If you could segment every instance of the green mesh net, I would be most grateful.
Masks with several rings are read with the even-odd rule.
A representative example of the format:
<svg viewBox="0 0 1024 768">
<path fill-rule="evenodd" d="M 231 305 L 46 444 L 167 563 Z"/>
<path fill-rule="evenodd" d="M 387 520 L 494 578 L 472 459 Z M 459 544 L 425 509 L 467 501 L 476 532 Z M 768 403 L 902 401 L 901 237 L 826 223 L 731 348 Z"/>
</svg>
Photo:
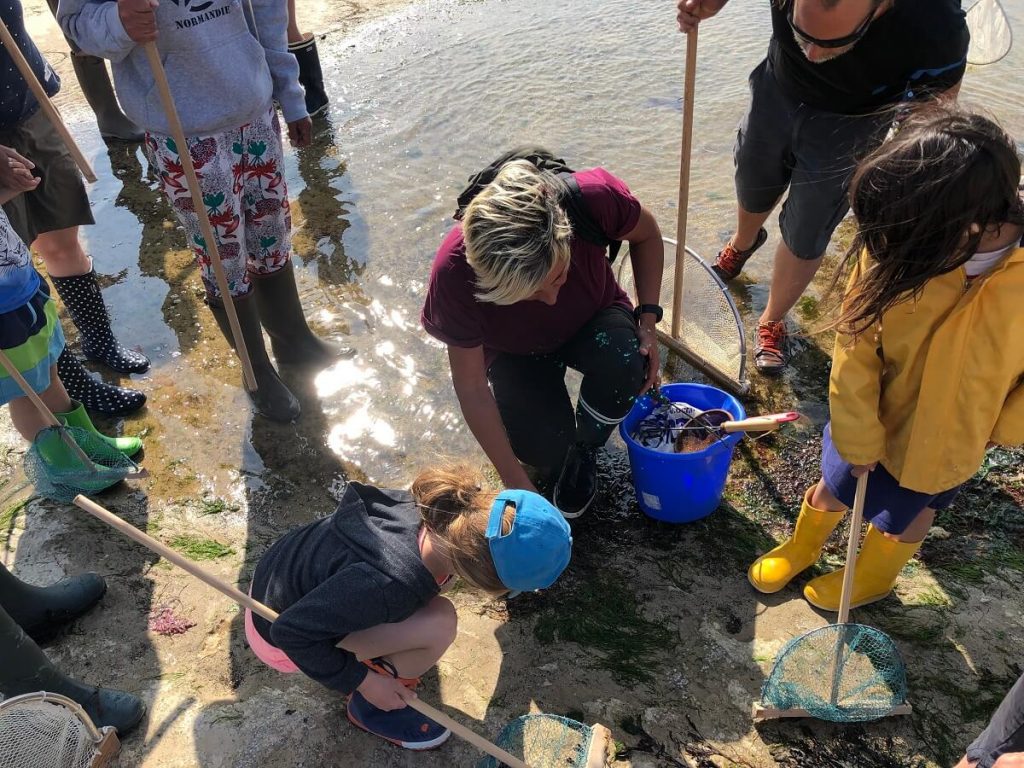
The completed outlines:
<svg viewBox="0 0 1024 768">
<path fill-rule="evenodd" d="M 98 434 L 76 427 L 47 427 L 38 434 L 24 460 L 25 472 L 39 495 L 60 502 L 69 503 L 79 494 L 89 495 L 109 488 L 139 469 L 135 463 Z M 83 462 L 64 440 L 65 434 L 81 447 L 91 460 L 90 465 Z"/>
<path fill-rule="evenodd" d="M 762 689 L 762 702 L 765 706 L 780 709 L 805 709 L 811 717 L 833 722 L 863 722 L 881 718 L 906 701 L 907 691 L 906 668 L 898 649 L 890 638 L 879 630 L 859 624 L 835 624 L 813 631 L 791 641 L 784 647 Z"/>
<path fill-rule="evenodd" d="M 533 768 L 585 768 L 593 734 L 591 728 L 574 720 L 554 715 L 527 715 L 510 722 L 500 733 L 495 743 L 500 747 Z M 497 768 L 504 764 L 489 756 L 479 762 L 476 768 Z"/>
</svg>

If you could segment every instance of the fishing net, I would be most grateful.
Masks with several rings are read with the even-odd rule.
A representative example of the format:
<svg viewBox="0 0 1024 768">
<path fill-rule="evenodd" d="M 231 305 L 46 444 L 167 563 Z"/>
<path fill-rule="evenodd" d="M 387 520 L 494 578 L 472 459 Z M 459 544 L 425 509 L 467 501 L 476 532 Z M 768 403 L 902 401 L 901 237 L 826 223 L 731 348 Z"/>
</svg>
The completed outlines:
<svg viewBox="0 0 1024 768">
<path fill-rule="evenodd" d="M 664 452 L 688 453 L 700 451 L 720 441 L 725 433 L 720 429 L 721 425 L 735 418 L 731 413 L 723 409 L 712 409 L 703 411 L 683 401 L 672 401 L 659 390 L 653 390 L 650 394 L 657 403 L 650 413 L 638 422 L 631 434 L 634 440 L 645 447 Z"/>
<path fill-rule="evenodd" d="M 37 494 L 59 502 L 69 503 L 79 494 L 89 495 L 109 488 L 139 470 L 137 464 L 97 434 L 78 427 L 47 427 L 38 434 L 24 460 L 25 474 L 33 482 Z M 65 435 L 77 443 L 92 461 L 87 464 L 66 444 Z"/>
<path fill-rule="evenodd" d="M 682 298 L 679 309 L 681 322 L 678 342 L 689 352 L 690 362 L 700 367 L 711 368 L 719 377 L 742 387 L 746 381 L 746 349 L 744 328 L 738 311 L 726 287 L 708 265 L 692 250 L 686 247 L 684 259 L 685 274 L 679 276 L 683 284 Z M 659 304 L 665 309 L 662 321 L 657 325 L 660 335 L 671 338 L 672 334 L 674 307 L 675 262 L 676 242 L 665 237 L 665 269 L 662 280 Z M 618 282 L 632 299 L 636 296 L 631 260 L 627 251 L 622 254 L 613 268 Z"/>
<path fill-rule="evenodd" d="M 500 733 L 495 743 L 510 754 L 520 759 L 532 768 L 586 768 L 595 730 L 574 720 L 554 715 L 527 715 L 510 722 Z M 488 756 L 477 763 L 477 768 L 497 768 L 502 765 L 496 758 Z"/>
<path fill-rule="evenodd" d="M 117 750 L 117 741 L 111 729 L 97 730 L 84 711 L 74 701 L 49 693 L 34 693 L 16 697 L 0 703 L 0 768 L 101 768 Z"/>
<path fill-rule="evenodd" d="M 966 15 L 966 19 L 970 32 L 970 42 L 967 58 L 969 64 L 976 65 L 985 65 L 997 62 L 1008 54 L 1012 46 L 1012 32 L 1005 13 L 998 0 L 980 0 L 969 9 Z"/>
<path fill-rule="evenodd" d="M 907 696 L 906 666 L 892 639 L 881 631 L 859 624 L 834 624 L 808 633 L 789 642 L 782 651 L 762 689 L 762 705 L 780 710 L 803 709 L 812 717 L 833 722 L 858 722 L 875 720 L 886 716 L 896 707 L 905 703 Z"/>
</svg>

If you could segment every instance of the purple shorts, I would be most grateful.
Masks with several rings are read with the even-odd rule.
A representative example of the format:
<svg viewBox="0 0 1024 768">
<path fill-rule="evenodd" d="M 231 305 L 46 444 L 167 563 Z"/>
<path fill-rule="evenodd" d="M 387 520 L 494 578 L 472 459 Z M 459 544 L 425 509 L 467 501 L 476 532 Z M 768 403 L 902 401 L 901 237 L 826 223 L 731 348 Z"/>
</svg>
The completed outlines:
<svg viewBox="0 0 1024 768">
<path fill-rule="evenodd" d="M 903 533 L 915 518 L 926 508 L 943 509 L 950 506 L 960 489 L 959 485 L 951 489 L 935 494 L 922 493 L 901 487 L 896 479 L 879 463 L 875 470 L 870 473 L 863 517 L 881 531 L 895 535 Z M 822 476 L 829 491 L 849 508 L 853 506 L 856 488 L 856 480 L 851 473 L 852 465 L 840 456 L 832 441 L 830 423 L 824 430 L 821 462 Z"/>
</svg>

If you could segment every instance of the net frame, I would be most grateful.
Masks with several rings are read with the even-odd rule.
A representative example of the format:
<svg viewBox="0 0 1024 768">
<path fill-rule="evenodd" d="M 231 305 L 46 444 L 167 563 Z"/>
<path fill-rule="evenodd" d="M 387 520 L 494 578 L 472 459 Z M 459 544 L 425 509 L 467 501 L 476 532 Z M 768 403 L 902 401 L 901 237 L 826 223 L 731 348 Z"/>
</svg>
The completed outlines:
<svg viewBox="0 0 1024 768">
<path fill-rule="evenodd" d="M 910 714 L 912 710 L 906 699 L 905 664 L 893 640 L 879 630 L 849 622 L 854 578 L 869 476 L 869 471 L 858 476 L 850 526 L 838 616 L 834 624 L 805 633 L 787 643 L 777 659 L 762 691 L 762 702 L 754 704 L 753 717 L 755 721 L 778 718 L 811 717 L 833 722 L 860 722 L 879 719 L 886 716 Z M 850 662 L 843 650 L 851 633 L 856 637 L 861 636 L 863 630 L 868 630 L 868 636 L 877 642 L 881 650 L 876 654 L 869 654 L 869 665 L 877 669 L 877 661 L 897 674 L 893 684 L 894 694 L 889 702 L 892 706 L 874 704 L 858 707 L 855 700 L 852 705 L 838 705 L 843 691 L 843 675 Z M 831 650 L 831 662 L 827 684 L 829 695 L 827 704 L 822 704 L 823 697 L 816 692 L 823 689 L 821 662 L 822 650 Z M 829 646 L 821 646 L 819 640 L 831 634 L 836 636 Z M 809 685 L 800 683 L 816 674 L 819 680 Z M 804 669 L 800 669 L 799 653 L 804 650 Z M 792 664 L 786 664 L 797 656 L 795 673 Z M 888 661 L 882 653 L 890 655 Z"/>
<path fill-rule="evenodd" d="M 978 0 L 966 13 L 966 20 L 970 33 L 970 43 L 967 58 L 968 63 L 975 66 L 983 66 L 998 62 L 1010 52 L 1013 42 L 1013 34 L 1005 12 L 999 0 Z"/>
<path fill-rule="evenodd" d="M 588 726 L 578 721 L 562 716 L 540 713 L 521 716 L 507 723 L 493 743 L 533 768 L 605 768 L 613 756 L 613 747 L 610 730 L 599 724 Z M 493 756 L 487 756 L 479 760 L 475 768 L 499 768 L 506 765 Z M 527 745 L 524 735 L 531 729 L 536 734 Z M 544 740 L 537 734 L 544 730 Z"/>
<path fill-rule="evenodd" d="M 781 711 L 798 710 L 813 718 L 831 722 L 869 722 L 897 713 L 906 702 L 908 688 L 905 663 L 898 649 L 890 637 L 879 630 L 862 624 L 846 623 L 825 626 L 790 640 L 779 654 L 768 677 L 763 684 L 761 699 L 765 708 Z M 815 675 L 811 666 L 832 666 L 832 675 Z"/>
<path fill-rule="evenodd" d="M 681 356 L 691 365 L 712 380 L 737 394 L 744 394 L 748 391 L 746 334 L 741 315 L 726 285 L 697 252 L 687 246 L 682 249 L 681 258 L 672 258 L 668 255 L 679 250 L 675 239 L 664 237 L 666 255 L 658 303 L 664 308 L 664 315 L 655 328 L 659 341 Z M 625 249 L 613 271 L 616 281 L 632 298 L 636 298 L 636 289 L 629 249 Z M 681 285 L 679 308 L 677 313 L 675 297 L 677 280 Z M 713 323 L 716 318 L 721 325 L 721 329 L 716 328 Z M 673 329 L 678 322 L 678 335 L 673 335 Z M 701 302 L 691 301 L 696 296 L 703 297 Z M 683 265 L 683 271 L 677 269 L 677 260 Z M 688 306 L 700 303 L 701 307 Z"/>
<path fill-rule="evenodd" d="M 12 697 L 0 702 L 0 764 L 7 765 L 3 758 L 13 759 L 8 742 L 18 744 L 18 750 L 14 757 L 30 754 L 29 762 L 20 761 L 11 765 L 17 768 L 105 768 L 119 751 L 120 743 L 112 726 L 97 728 L 82 707 L 76 702 L 62 695 L 44 691 L 40 691 Z M 73 746 L 73 762 L 68 762 L 69 753 L 54 755 L 61 751 L 60 738 L 64 747 Z"/>
</svg>

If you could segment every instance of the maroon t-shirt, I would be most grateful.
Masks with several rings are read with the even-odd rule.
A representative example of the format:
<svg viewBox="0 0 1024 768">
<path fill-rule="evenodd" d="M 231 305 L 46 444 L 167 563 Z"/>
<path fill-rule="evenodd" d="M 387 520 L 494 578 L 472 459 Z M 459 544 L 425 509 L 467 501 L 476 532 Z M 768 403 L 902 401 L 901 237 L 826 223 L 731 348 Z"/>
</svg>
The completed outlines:
<svg viewBox="0 0 1024 768">
<path fill-rule="evenodd" d="M 487 366 L 499 352 L 520 355 L 552 352 L 568 342 L 598 311 L 617 304 L 631 310 L 630 300 L 615 280 L 604 248 L 574 234 L 571 241 L 571 258 L 568 276 L 553 306 L 537 300 L 528 300 L 505 306 L 481 302 L 476 299 L 476 276 L 467 261 L 461 223 L 457 223 L 445 238 L 435 257 L 421 319 L 424 328 L 431 335 L 449 345 L 468 348 L 484 345 Z M 603 169 L 597 168 L 574 173 L 591 218 L 609 238 L 619 240 L 636 227 L 641 207 L 624 182 Z"/>
</svg>

